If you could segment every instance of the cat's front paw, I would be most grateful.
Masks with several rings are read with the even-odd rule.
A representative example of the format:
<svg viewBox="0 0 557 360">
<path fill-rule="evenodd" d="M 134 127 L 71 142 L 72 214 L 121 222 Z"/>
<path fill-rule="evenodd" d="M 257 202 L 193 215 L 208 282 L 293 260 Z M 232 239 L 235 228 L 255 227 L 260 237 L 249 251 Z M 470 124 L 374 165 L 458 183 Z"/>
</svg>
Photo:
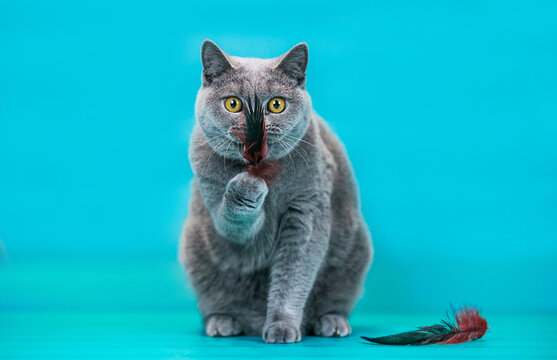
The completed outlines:
<svg viewBox="0 0 557 360">
<path fill-rule="evenodd" d="M 348 322 L 348 320 L 341 316 L 336 314 L 326 314 L 319 319 L 316 324 L 314 328 L 314 333 L 316 336 L 331 337 L 343 337 L 348 336 L 351 332 L 351 328 Z"/>
<path fill-rule="evenodd" d="M 279 344 L 284 343 L 290 343 L 299 342 L 301 339 L 301 332 L 299 328 L 286 322 L 278 321 L 280 322 L 274 322 L 270 324 L 265 326 L 263 330 L 263 340 L 267 343 Z"/>
<path fill-rule="evenodd" d="M 241 334 L 242 330 L 240 324 L 232 316 L 228 315 L 218 314 L 210 316 L 206 323 L 205 329 L 208 336 L 215 337 L 224 337 L 235 336 Z"/>
<path fill-rule="evenodd" d="M 249 211 L 260 208 L 263 203 L 268 192 L 268 187 L 263 179 L 250 175 L 246 172 L 238 174 L 230 180 L 226 187 L 225 198 L 229 204 L 233 205 L 236 211 L 243 211 L 241 210 Z"/>
</svg>

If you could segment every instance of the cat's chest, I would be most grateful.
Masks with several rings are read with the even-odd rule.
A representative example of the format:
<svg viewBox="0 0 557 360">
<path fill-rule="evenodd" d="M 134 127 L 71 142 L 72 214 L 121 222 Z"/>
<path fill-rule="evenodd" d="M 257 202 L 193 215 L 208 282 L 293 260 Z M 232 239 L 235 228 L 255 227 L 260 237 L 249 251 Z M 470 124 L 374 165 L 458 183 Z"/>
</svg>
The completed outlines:
<svg viewBox="0 0 557 360">
<path fill-rule="evenodd" d="M 226 241 L 225 246 L 221 248 L 222 256 L 217 256 L 220 260 L 217 265 L 221 271 L 229 271 L 247 274 L 267 269 L 270 267 L 276 249 L 275 248 L 278 231 L 278 222 L 273 221 L 274 217 L 268 217 L 262 230 L 252 239 L 243 244 L 236 244 Z"/>
</svg>

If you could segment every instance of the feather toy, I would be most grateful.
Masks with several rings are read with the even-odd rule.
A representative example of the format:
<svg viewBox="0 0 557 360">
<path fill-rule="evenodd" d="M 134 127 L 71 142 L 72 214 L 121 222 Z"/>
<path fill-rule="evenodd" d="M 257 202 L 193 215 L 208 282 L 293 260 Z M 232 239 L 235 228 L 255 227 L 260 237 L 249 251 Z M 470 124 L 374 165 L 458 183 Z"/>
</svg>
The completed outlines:
<svg viewBox="0 0 557 360">
<path fill-rule="evenodd" d="M 249 162 L 247 170 L 250 175 L 262 178 L 269 185 L 272 180 L 278 173 L 278 163 L 263 160 L 267 155 L 267 141 L 264 114 L 264 108 L 258 97 L 254 95 L 254 101 L 248 98 L 247 106 L 244 106 L 243 114 L 244 120 L 242 127 L 243 134 L 235 129 L 232 130 L 244 144 L 243 157 Z"/>
<path fill-rule="evenodd" d="M 388 336 L 371 338 L 362 336 L 361 338 L 368 341 L 380 344 L 391 345 L 418 345 L 441 344 L 454 344 L 477 340 L 483 336 L 489 327 L 486 320 L 480 314 L 477 308 L 464 306 L 459 310 L 452 308 L 454 321 L 449 320 L 442 320 L 440 324 L 436 324 L 431 326 L 419 327 L 418 330 L 406 332 Z"/>
</svg>

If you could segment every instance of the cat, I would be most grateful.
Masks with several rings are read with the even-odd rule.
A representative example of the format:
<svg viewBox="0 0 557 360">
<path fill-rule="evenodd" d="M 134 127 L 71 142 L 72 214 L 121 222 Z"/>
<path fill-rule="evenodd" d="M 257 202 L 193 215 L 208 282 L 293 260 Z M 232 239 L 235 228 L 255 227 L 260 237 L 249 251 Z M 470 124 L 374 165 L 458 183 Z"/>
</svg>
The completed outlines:
<svg viewBox="0 0 557 360">
<path fill-rule="evenodd" d="M 371 264 L 373 252 L 370 234 L 361 212 L 358 187 L 344 147 L 325 122 L 313 111 L 310 97 L 306 89 L 307 45 L 302 42 L 278 58 L 264 59 L 229 56 L 210 40 L 205 40 L 201 46 L 202 84 L 197 96 L 195 110 L 196 121 L 190 141 L 189 158 L 194 174 L 189 212 L 180 241 L 179 258 L 195 291 L 207 336 L 259 335 L 267 343 L 291 343 L 300 341 L 302 335 L 343 337 L 351 333 L 348 317 L 362 291 L 362 283 Z M 265 103 L 266 160 L 277 164 L 279 172 L 271 182 L 248 173 L 242 153 L 244 145 L 235 133 L 242 131 L 242 119 L 248 102 L 256 96 Z"/>
</svg>

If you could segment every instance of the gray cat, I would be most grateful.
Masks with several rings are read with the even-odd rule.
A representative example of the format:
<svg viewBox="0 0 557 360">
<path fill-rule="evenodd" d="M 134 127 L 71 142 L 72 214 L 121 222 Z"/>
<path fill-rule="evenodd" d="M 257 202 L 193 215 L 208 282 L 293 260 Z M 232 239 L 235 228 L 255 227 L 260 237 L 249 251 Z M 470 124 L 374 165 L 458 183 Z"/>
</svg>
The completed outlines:
<svg viewBox="0 0 557 360">
<path fill-rule="evenodd" d="M 202 44 L 201 55 L 203 68 L 202 83 L 196 102 L 196 123 L 191 139 L 189 157 L 194 174 L 191 202 L 180 245 L 180 259 L 195 290 L 207 336 L 261 335 L 266 343 L 291 343 L 300 341 L 302 333 L 323 336 L 348 336 L 351 330 L 347 319 L 359 295 L 372 255 L 371 238 L 361 213 L 357 184 L 343 145 L 327 125 L 312 109 L 310 97 L 305 88 L 308 51 L 306 43 L 299 44 L 280 57 L 272 59 L 241 58 L 227 55 L 213 42 L 207 40 Z M 267 133 L 267 160 L 277 162 L 280 171 L 269 185 L 263 179 L 249 174 L 242 154 L 243 144 L 233 130 L 241 131 L 242 109 L 255 95 L 265 103 L 265 126 Z"/>
</svg>

